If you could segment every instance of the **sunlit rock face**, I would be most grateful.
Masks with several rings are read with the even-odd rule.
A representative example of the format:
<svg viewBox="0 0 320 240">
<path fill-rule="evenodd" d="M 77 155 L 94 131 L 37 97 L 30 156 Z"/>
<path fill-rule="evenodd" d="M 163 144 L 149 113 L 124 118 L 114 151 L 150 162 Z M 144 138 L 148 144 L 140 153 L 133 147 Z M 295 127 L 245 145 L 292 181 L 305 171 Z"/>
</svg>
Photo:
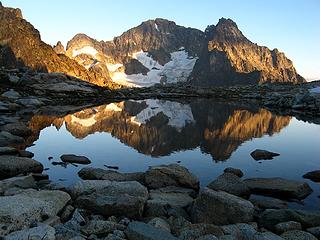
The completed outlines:
<svg viewBox="0 0 320 240">
<path fill-rule="evenodd" d="M 67 57 L 63 54 L 57 54 L 52 47 L 41 40 L 40 33 L 28 22 L 24 20 L 20 9 L 16 9 L 3 7 L 0 7 L 0 65 L 10 69 L 11 68 L 28 67 L 38 71 L 47 72 L 61 72 L 101 86 L 106 86 L 109 79 L 108 75 L 102 75 L 96 72 L 92 71 L 86 69 L 75 61 Z"/>
<path fill-rule="evenodd" d="M 40 131 L 44 128 L 53 124 L 59 130 L 64 123 L 66 128 L 74 137 L 82 139 L 94 133 L 103 132 L 109 133 L 123 143 L 135 149 L 141 153 L 155 157 L 165 156 L 177 151 L 183 151 L 199 147 L 202 151 L 212 155 L 212 158 L 217 161 L 228 160 L 232 154 L 241 144 L 254 138 L 259 138 L 265 135 L 272 135 L 279 132 L 288 125 L 291 119 L 290 117 L 277 116 L 266 110 L 253 107 L 243 106 L 236 104 L 217 103 L 213 104 L 207 104 L 206 100 L 198 100 L 188 104 L 176 102 L 160 100 L 146 100 L 142 101 L 126 101 L 118 103 L 113 103 L 83 110 L 79 112 L 59 118 L 44 116 L 34 116 L 31 120 L 29 125 L 35 134 L 29 139 L 29 145 L 38 138 Z"/>
<path fill-rule="evenodd" d="M 103 64 L 107 67 L 110 76 L 114 82 L 128 86 L 138 86 L 142 87 L 149 86 L 159 83 L 163 84 L 181 82 L 186 82 L 190 76 L 201 50 L 203 41 L 204 34 L 200 30 L 178 26 L 174 22 L 162 19 L 156 19 L 144 22 L 140 25 L 127 31 L 120 36 L 115 38 L 111 41 L 98 41 L 83 34 L 76 35 L 67 45 L 67 55 L 88 69 L 97 64 Z"/>
<path fill-rule="evenodd" d="M 276 49 L 271 50 L 266 47 L 255 44 L 246 38 L 238 28 L 235 22 L 229 19 L 222 18 L 216 26 L 214 25 L 208 27 L 205 32 L 206 36 L 206 43 L 201 56 L 195 67 L 193 74 L 191 78 L 191 83 L 195 85 L 208 85 L 212 86 L 219 85 L 250 84 L 255 84 L 267 82 L 277 82 L 300 83 L 305 82 L 304 78 L 297 74 L 292 62 L 282 53 Z"/>
</svg>

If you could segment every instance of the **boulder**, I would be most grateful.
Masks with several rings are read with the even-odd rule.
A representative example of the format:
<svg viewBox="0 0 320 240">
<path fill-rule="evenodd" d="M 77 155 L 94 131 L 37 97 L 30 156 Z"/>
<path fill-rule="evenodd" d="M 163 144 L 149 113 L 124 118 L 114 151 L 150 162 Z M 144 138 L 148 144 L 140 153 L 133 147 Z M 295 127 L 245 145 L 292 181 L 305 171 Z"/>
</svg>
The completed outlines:
<svg viewBox="0 0 320 240">
<path fill-rule="evenodd" d="M 14 135 L 22 137 L 27 137 L 31 135 L 32 134 L 32 130 L 25 125 L 26 124 L 20 123 L 10 123 L 3 126 L 2 125 L 2 130 L 5 131 L 9 132 Z"/>
<path fill-rule="evenodd" d="M 253 158 L 258 161 L 259 160 L 271 160 L 275 157 L 280 155 L 281 154 L 271 152 L 264 150 L 258 149 L 254 151 L 251 154 L 252 158 Z"/>
<path fill-rule="evenodd" d="M 12 89 L 11 89 L 8 91 L 4 92 L 1 96 L 6 98 L 13 99 L 17 99 L 21 97 L 21 95 L 19 93 Z"/>
<path fill-rule="evenodd" d="M 33 153 L 29 151 L 23 150 L 19 150 L 19 155 L 20 157 L 33 158 L 34 157 L 34 153 Z"/>
<path fill-rule="evenodd" d="M 299 230 L 291 230 L 293 231 L 288 231 L 282 234 L 281 237 L 286 240 L 317 240 L 317 238 L 311 234 L 307 232 Z"/>
<path fill-rule="evenodd" d="M 185 208 L 192 204 L 193 200 L 192 196 L 194 195 L 194 191 L 192 189 L 188 189 L 176 187 L 168 187 L 155 190 L 150 190 L 150 196 L 147 202 L 145 212 L 145 216 L 152 217 L 168 216 L 175 212 L 179 215 L 185 215 L 185 212 L 183 208 Z"/>
<path fill-rule="evenodd" d="M 8 146 L 12 145 L 21 144 L 25 141 L 24 140 L 22 137 L 16 136 L 6 131 L 1 131 L 0 134 L 0 146 Z"/>
<path fill-rule="evenodd" d="M 305 228 L 315 227 L 320 226 L 320 211 L 308 211 L 304 210 L 284 209 L 271 209 L 264 211 L 261 215 L 259 221 L 260 225 L 268 229 L 273 230 L 274 230 L 276 224 L 283 222 L 293 221 L 301 223 L 302 227 Z"/>
<path fill-rule="evenodd" d="M 285 201 L 279 199 L 273 198 L 269 198 L 271 199 L 250 199 L 251 202 L 258 208 L 263 209 L 261 210 L 270 209 L 284 209 L 288 208 L 288 203 Z"/>
<path fill-rule="evenodd" d="M 3 180 L 0 181 L 0 195 L 3 195 L 8 189 L 15 188 L 27 189 L 30 188 L 35 188 L 36 186 L 34 179 L 32 176 L 24 176 L 20 177 L 15 177 Z"/>
<path fill-rule="evenodd" d="M 63 155 L 59 158 L 64 162 L 68 163 L 83 164 L 90 164 L 91 162 L 87 157 L 83 156 L 79 156 L 71 154 L 65 154 L 67 155 Z"/>
<path fill-rule="evenodd" d="M 170 240 L 178 240 L 178 239 L 166 231 L 165 230 L 159 229 L 151 225 L 140 222 L 131 222 L 125 232 L 129 240 L 165 240 L 163 239 Z"/>
<path fill-rule="evenodd" d="M 198 178 L 189 172 L 186 168 L 181 166 L 177 164 L 171 164 L 169 165 L 165 165 L 150 167 L 148 171 L 146 172 L 145 177 L 146 186 L 149 188 L 156 189 L 165 187 L 170 186 L 175 186 L 195 189 L 198 190 L 199 188 L 199 182 Z"/>
<path fill-rule="evenodd" d="M 301 200 L 305 198 L 312 193 L 312 190 L 308 184 L 304 182 L 297 181 L 280 178 L 253 178 L 244 180 L 244 183 L 248 185 L 252 193 L 265 195 L 283 198 L 293 199 L 297 199 Z"/>
<path fill-rule="evenodd" d="M 7 178 L 16 176 L 16 175 L 28 173 L 32 172 L 37 173 L 41 173 L 43 170 L 43 165 L 37 161 L 29 158 L 24 158 L 15 156 L 7 155 L 2 155 L 4 156 L 0 156 L 0 178 Z"/>
<path fill-rule="evenodd" d="M 208 185 L 207 187 L 214 190 L 218 191 L 220 190 L 241 197 L 245 198 L 249 198 L 251 194 L 251 192 L 247 185 L 243 183 L 243 181 L 237 176 L 232 173 L 224 173 L 215 180 Z"/>
<path fill-rule="evenodd" d="M 34 240 L 38 239 L 45 240 L 55 240 L 55 229 L 49 225 L 41 224 L 42 225 L 36 227 L 23 230 L 14 232 L 4 237 L 4 240 L 24 240 L 30 239 L 30 240 L 34 239 Z"/>
<path fill-rule="evenodd" d="M 242 223 L 251 222 L 253 219 L 254 207 L 252 203 L 248 201 L 238 197 L 225 192 L 219 191 L 215 191 L 207 188 L 199 194 L 198 198 L 195 201 L 191 213 L 192 220 L 196 223 L 210 223 L 219 225 L 223 225 L 237 223 Z"/>
<path fill-rule="evenodd" d="M 221 228 L 215 225 L 211 224 L 205 224 L 202 223 L 198 224 L 193 224 L 189 226 L 182 229 L 180 234 L 179 239 L 184 240 L 197 240 L 201 237 L 203 237 L 207 235 L 214 235 L 215 237 L 219 237 L 223 236 L 223 232 Z"/>
<path fill-rule="evenodd" d="M 88 167 L 80 170 L 78 174 L 81 179 L 86 180 L 100 180 L 121 181 L 137 181 L 143 184 L 144 182 L 144 174 L 146 174 L 141 172 L 135 173 L 120 173 L 116 171 L 100 169 L 101 168 L 92 168 Z"/>
<path fill-rule="evenodd" d="M 233 236 L 236 239 L 242 239 L 244 240 L 249 239 L 253 239 L 257 232 L 257 229 L 252 226 L 253 225 L 242 223 L 238 223 L 240 224 L 234 224 L 221 226 L 222 229 L 224 234 L 227 235 Z"/>
<path fill-rule="evenodd" d="M 303 175 L 303 178 L 309 179 L 315 182 L 320 182 L 320 170 L 315 170 L 317 171 L 313 171 L 306 173 L 308 174 Z"/>
<path fill-rule="evenodd" d="M 275 231 L 279 234 L 281 234 L 288 231 L 295 230 L 301 230 L 302 228 L 301 224 L 299 222 L 291 221 L 287 221 L 289 222 L 284 222 L 276 224 L 275 227 Z"/>
<path fill-rule="evenodd" d="M 319 239 L 320 239 L 320 226 L 316 227 L 314 227 L 306 229 L 306 231 L 310 233 Z"/>
<path fill-rule="evenodd" d="M 92 235 L 101 236 L 105 236 L 110 233 L 114 232 L 116 230 L 121 230 L 121 231 L 125 230 L 126 227 L 123 225 L 109 221 L 99 220 L 91 220 L 90 222 L 83 227 L 81 228 L 81 232 L 85 235 L 89 236 Z"/>
<path fill-rule="evenodd" d="M 85 181 L 81 181 L 71 186 L 68 190 L 75 201 L 75 205 L 80 208 L 89 210 L 101 215 L 108 216 L 117 216 L 138 217 L 142 215 L 145 203 L 148 198 L 148 192 L 146 188 L 139 183 L 134 181 L 126 182 L 120 182 L 104 180 L 87 180 Z"/>
<path fill-rule="evenodd" d="M 153 226 L 159 229 L 165 230 L 166 231 L 170 233 L 171 233 L 171 229 L 170 226 L 168 222 L 161 218 L 157 217 L 158 218 L 154 218 L 148 222 L 148 224 Z"/>
<path fill-rule="evenodd" d="M 18 150 L 16 148 L 10 147 L 0 147 L 0 155 L 13 155 L 18 153 Z"/>
<path fill-rule="evenodd" d="M 231 173 L 239 177 L 240 178 L 244 176 L 244 174 L 240 169 L 234 168 L 228 167 L 230 168 L 227 168 L 223 171 L 226 173 Z"/>
<path fill-rule="evenodd" d="M 29 226 L 34 223 L 41 222 L 47 219 L 52 216 L 56 216 L 64 207 L 68 203 L 71 198 L 67 193 L 59 191 L 46 191 L 26 190 L 25 192 L 12 196 L 8 196 L 0 197 L 0 227 L 0 236 L 5 235 L 13 231 L 17 231 Z"/>
<path fill-rule="evenodd" d="M 255 234 L 254 239 L 255 240 L 284 240 L 283 238 L 271 232 L 267 232 L 269 231 L 265 232 L 259 232 Z"/>
</svg>

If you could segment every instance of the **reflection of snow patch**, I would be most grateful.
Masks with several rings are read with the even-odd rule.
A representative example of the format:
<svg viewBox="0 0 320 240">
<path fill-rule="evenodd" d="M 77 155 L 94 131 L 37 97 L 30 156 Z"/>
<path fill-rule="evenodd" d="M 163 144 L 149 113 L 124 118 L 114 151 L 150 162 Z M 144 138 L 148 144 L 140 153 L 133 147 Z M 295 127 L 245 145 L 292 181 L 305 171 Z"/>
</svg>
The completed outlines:
<svg viewBox="0 0 320 240">
<path fill-rule="evenodd" d="M 320 87 L 315 87 L 317 88 L 313 88 L 309 90 L 311 93 L 316 93 L 320 94 Z"/>
<path fill-rule="evenodd" d="M 71 122 L 74 123 L 80 124 L 82 126 L 86 127 L 90 127 L 94 125 L 96 123 L 95 116 L 93 116 L 89 118 L 85 119 L 81 119 L 76 117 L 73 115 L 71 115 Z"/>
<path fill-rule="evenodd" d="M 107 67 L 110 72 L 114 72 L 118 70 L 119 68 L 123 66 L 124 65 L 119 63 L 117 64 L 107 64 Z"/>
<path fill-rule="evenodd" d="M 73 52 L 72 56 L 75 57 L 81 54 L 85 54 L 94 56 L 95 57 L 98 52 L 96 49 L 91 46 L 86 46 L 78 50 L 73 50 Z"/>
<path fill-rule="evenodd" d="M 131 122 L 139 125 L 144 124 L 148 121 L 153 117 L 162 112 L 163 114 L 167 116 L 169 120 L 168 125 L 174 127 L 179 131 L 189 123 L 193 123 L 195 122 L 190 106 L 176 102 L 167 101 L 150 99 L 145 101 L 148 107 L 143 110 L 135 116 L 131 118 Z"/>
<path fill-rule="evenodd" d="M 129 86 L 144 87 L 152 86 L 152 85 L 160 83 L 174 83 L 187 81 L 187 80 L 191 73 L 198 58 L 194 57 L 189 57 L 187 53 L 182 46 L 179 51 L 171 53 L 171 61 L 167 63 L 163 66 L 156 61 L 146 52 L 141 51 L 136 53 L 132 54 L 132 58 L 136 59 L 146 67 L 150 70 L 147 75 L 139 74 L 126 75 L 125 73 L 121 72 L 115 72 L 111 76 L 114 82 L 115 82 Z"/>
<path fill-rule="evenodd" d="M 122 110 L 123 109 L 119 107 L 115 104 L 113 103 L 109 104 L 108 104 L 105 109 L 110 111 L 121 112 Z"/>
</svg>

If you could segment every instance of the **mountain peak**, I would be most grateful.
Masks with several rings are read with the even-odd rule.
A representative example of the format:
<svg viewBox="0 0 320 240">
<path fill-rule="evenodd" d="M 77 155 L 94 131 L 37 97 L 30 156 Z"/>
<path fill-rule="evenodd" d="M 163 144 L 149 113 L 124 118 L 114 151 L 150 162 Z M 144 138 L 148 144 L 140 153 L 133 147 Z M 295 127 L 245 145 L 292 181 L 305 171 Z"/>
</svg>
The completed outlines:
<svg viewBox="0 0 320 240">
<path fill-rule="evenodd" d="M 218 24 L 217 23 L 216 27 L 231 27 L 238 28 L 237 24 L 231 19 L 229 17 L 228 19 L 223 17 L 221 19 L 220 17 Z"/>
</svg>

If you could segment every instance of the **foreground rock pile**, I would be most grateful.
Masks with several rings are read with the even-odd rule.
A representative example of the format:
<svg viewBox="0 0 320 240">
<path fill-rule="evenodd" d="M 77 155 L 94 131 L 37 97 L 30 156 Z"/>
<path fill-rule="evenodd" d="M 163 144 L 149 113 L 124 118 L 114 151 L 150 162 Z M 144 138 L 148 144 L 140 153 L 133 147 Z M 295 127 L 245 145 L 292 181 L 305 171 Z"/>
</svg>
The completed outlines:
<svg viewBox="0 0 320 240">
<path fill-rule="evenodd" d="M 242 179 L 244 174 L 240 169 L 227 168 L 221 176 L 209 183 L 206 188 L 199 190 L 199 180 L 185 168 L 177 164 L 165 165 L 150 167 L 146 172 L 130 173 L 120 173 L 115 171 L 86 167 L 78 173 L 83 180 L 66 187 L 49 181 L 47 176 L 42 173 L 42 165 L 35 160 L 19 157 L 19 151 L 10 147 L 0 147 L 0 167 L 1 176 L 7 178 L 0 181 L 0 235 L 4 240 L 19 239 L 65 239 L 144 240 L 177 239 L 188 240 L 243 239 L 316 239 L 320 237 L 320 212 L 288 209 L 286 200 L 302 200 L 313 191 L 307 183 L 283 179 L 279 180 L 269 179 Z M 275 197 L 266 199 L 256 198 L 254 194 L 260 194 Z M 25 161 L 23 168 L 19 168 L 21 161 Z"/>
</svg>

